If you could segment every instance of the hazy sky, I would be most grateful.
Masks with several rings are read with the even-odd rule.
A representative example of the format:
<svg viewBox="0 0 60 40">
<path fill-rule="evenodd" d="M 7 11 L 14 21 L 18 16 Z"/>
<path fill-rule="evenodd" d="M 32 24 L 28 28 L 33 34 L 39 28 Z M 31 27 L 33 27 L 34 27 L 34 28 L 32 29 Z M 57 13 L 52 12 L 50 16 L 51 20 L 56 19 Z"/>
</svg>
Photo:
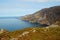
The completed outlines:
<svg viewBox="0 0 60 40">
<path fill-rule="evenodd" d="M 35 12 L 44 8 L 50 7 L 53 6 L 60 5 L 60 0 L 0 0 L 0 17 L 7 16 L 7 17 L 10 16 L 20 16 L 28 14 L 31 14 Z"/>
</svg>

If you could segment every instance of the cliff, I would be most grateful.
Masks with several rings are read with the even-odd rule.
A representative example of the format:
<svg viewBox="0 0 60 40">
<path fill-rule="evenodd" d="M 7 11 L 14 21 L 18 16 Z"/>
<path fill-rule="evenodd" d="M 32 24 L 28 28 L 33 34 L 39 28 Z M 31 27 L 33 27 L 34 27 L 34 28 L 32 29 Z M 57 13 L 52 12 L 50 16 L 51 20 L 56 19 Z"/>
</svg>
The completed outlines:
<svg viewBox="0 0 60 40">
<path fill-rule="evenodd" d="M 37 23 L 50 25 L 53 24 L 60 22 L 60 6 L 53 6 L 55 7 L 45 8 L 44 9 L 37 11 L 39 12 L 35 12 L 34 14 L 23 16 L 22 19 L 23 20 L 33 23 Z"/>
</svg>

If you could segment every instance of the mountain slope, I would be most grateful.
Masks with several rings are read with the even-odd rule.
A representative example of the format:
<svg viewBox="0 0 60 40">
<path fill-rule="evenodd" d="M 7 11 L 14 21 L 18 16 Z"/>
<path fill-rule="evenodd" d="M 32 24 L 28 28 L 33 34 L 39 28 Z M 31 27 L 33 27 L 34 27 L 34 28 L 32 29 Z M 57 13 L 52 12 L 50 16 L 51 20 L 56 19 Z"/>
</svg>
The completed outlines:
<svg viewBox="0 0 60 40">
<path fill-rule="evenodd" d="M 55 7 L 46 8 L 39 11 L 33 14 L 24 16 L 23 15 L 22 20 L 28 21 L 32 23 L 37 23 L 50 25 L 56 23 L 60 21 L 60 6 L 53 6 Z"/>
</svg>

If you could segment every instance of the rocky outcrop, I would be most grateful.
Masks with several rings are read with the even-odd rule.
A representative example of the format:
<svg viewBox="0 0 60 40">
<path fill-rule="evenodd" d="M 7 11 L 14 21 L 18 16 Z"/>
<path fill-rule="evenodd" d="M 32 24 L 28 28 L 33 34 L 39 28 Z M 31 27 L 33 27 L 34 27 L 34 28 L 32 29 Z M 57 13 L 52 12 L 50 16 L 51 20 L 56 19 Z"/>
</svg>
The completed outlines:
<svg viewBox="0 0 60 40">
<path fill-rule="evenodd" d="M 53 6 L 55 7 L 46 8 L 39 11 L 33 14 L 24 16 L 23 18 L 22 16 L 22 20 L 24 20 L 28 21 L 32 23 L 37 23 L 50 25 L 53 24 L 60 22 L 60 6 Z"/>
<path fill-rule="evenodd" d="M 0 29 L 0 40 L 9 40 L 10 39 L 9 32 L 4 29 Z"/>
</svg>

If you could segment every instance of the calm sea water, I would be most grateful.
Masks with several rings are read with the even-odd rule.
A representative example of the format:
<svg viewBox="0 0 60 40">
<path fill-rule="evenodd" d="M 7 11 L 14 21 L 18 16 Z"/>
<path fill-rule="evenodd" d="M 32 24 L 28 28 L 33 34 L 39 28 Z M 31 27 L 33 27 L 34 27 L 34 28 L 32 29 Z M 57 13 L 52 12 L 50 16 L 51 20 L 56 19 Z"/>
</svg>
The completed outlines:
<svg viewBox="0 0 60 40">
<path fill-rule="evenodd" d="M 16 19 L 17 18 L 0 18 L 0 27 L 1 29 L 5 29 L 10 31 L 22 29 L 27 27 L 31 27 L 35 25 L 34 24 L 24 21 Z"/>
</svg>

